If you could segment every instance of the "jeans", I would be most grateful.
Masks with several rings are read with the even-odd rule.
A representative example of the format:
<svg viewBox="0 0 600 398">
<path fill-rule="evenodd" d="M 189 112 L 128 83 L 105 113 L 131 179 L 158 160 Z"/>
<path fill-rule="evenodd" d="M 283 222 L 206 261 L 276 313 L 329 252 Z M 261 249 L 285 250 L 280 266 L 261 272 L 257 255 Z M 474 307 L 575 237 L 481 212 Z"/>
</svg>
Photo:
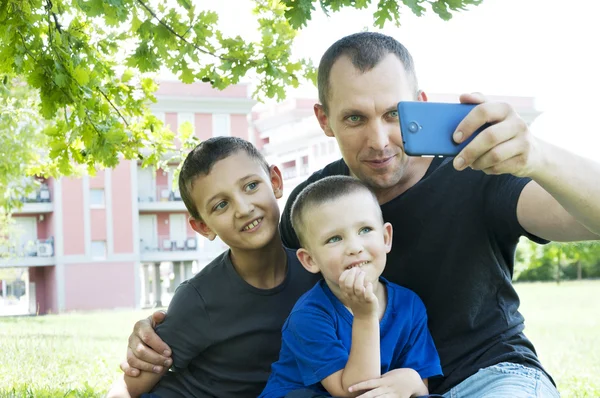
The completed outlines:
<svg viewBox="0 0 600 398">
<path fill-rule="evenodd" d="M 475 374 L 463 381 L 442 396 L 445 398 L 540 398 L 559 398 L 560 394 L 547 376 L 542 371 L 518 364 L 504 362 L 496 365 L 481 369 Z"/>
</svg>

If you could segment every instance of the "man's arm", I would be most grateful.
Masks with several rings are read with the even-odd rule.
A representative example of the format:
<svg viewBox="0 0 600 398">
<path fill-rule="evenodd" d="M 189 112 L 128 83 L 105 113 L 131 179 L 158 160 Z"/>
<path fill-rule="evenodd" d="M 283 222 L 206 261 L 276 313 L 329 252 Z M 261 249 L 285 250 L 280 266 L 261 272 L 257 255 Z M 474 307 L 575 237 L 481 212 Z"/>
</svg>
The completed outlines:
<svg viewBox="0 0 600 398">
<path fill-rule="evenodd" d="M 454 160 L 454 166 L 458 171 L 469 167 L 490 174 L 510 174 L 520 177 L 528 177 L 534 180 L 523 191 L 518 202 L 517 215 L 520 224 L 528 232 L 545 239 L 567 241 L 600 239 L 600 165 L 556 147 L 533 136 L 525 123 L 510 105 L 499 103 L 484 103 L 484 97 L 478 94 L 461 95 L 461 103 L 480 103 L 458 126 L 454 136 L 455 142 L 462 142 L 471 136 L 473 132 L 485 123 L 492 124 L 469 143 Z"/>
<path fill-rule="evenodd" d="M 530 177 L 535 181 L 530 182 L 524 189 L 519 199 L 517 210 L 518 219 L 522 227 L 528 232 L 547 240 L 562 241 L 600 240 L 600 164 L 580 157 L 562 149 L 549 144 L 545 144 L 543 166 Z"/>
</svg>

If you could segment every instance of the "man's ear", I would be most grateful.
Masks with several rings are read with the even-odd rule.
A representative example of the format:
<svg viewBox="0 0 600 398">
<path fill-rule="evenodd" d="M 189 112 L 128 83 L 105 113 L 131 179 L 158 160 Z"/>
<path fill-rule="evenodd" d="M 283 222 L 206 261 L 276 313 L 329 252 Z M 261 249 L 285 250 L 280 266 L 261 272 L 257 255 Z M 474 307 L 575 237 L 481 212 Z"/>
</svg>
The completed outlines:
<svg viewBox="0 0 600 398">
<path fill-rule="evenodd" d="M 428 100 L 427 94 L 424 91 L 420 90 L 419 89 L 417 97 L 417 101 L 423 102 L 427 102 Z"/>
<path fill-rule="evenodd" d="M 324 110 L 323 105 L 319 104 L 315 104 L 314 107 L 314 112 L 319 124 L 326 135 L 330 137 L 334 137 L 333 131 L 331 129 L 329 125 L 328 118 Z"/>
<path fill-rule="evenodd" d="M 283 194 L 283 181 L 281 172 L 277 166 L 273 165 L 269 167 L 270 173 L 270 179 L 273 191 L 277 199 L 281 198 Z"/>
<path fill-rule="evenodd" d="M 386 253 L 388 253 L 391 251 L 392 245 L 393 229 L 391 223 L 387 222 L 383 224 L 384 242 Z"/>
<path fill-rule="evenodd" d="M 299 248 L 296 253 L 297 257 L 301 263 L 307 271 L 315 274 L 320 272 L 320 270 L 313 258 L 307 250 L 303 248 Z"/>
<path fill-rule="evenodd" d="M 189 217 L 188 221 L 192 229 L 197 232 L 211 241 L 215 239 L 216 235 L 208 226 L 205 222 L 200 219 L 196 219 L 192 217 Z"/>
</svg>

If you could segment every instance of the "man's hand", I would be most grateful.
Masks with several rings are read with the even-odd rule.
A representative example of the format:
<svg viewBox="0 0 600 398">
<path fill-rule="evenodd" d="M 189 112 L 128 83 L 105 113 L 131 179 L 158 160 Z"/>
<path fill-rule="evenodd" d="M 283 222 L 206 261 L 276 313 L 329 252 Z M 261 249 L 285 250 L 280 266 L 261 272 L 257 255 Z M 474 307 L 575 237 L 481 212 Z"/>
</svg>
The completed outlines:
<svg viewBox="0 0 600 398">
<path fill-rule="evenodd" d="M 485 172 L 487 174 L 510 174 L 520 177 L 530 176 L 542 161 L 541 150 L 537 141 L 530 132 L 526 123 L 511 106 L 505 103 L 495 103 L 485 102 L 484 96 L 478 93 L 461 95 L 460 99 L 461 103 L 479 104 L 462 120 L 453 136 L 455 142 L 460 143 L 464 141 L 483 125 L 487 123 L 492 125 L 479 133 L 455 158 L 453 162 L 455 168 L 460 171 L 468 167 Z"/>
<path fill-rule="evenodd" d="M 378 316 L 378 300 L 373 291 L 373 283 L 364 281 L 366 274 L 358 266 L 345 271 L 341 274 L 338 282 L 342 296 L 342 300 L 344 304 L 350 307 L 354 317 L 366 317 L 374 315 Z"/>
<path fill-rule="evenodd" d="M 358 398 L 373 398 L 377 397 L 402 398 L 406 398 L 415 397 L 423 395 L 428 395 L 428 390 L 423 381 L 415 370 L 407 368 L 393 370 L 385 374 L 380 378 L 365 381 L 354 385 L 349 388 L 349 392 L 368 391 L 358 396 Z"/>
<path fill-rule="evenodd" d="M 127 360 L 120 364 L 121 370 L 127 375 L 133 377 L 139 376 L 141 370 L 156 373 L 161 373 L 164 367 L 170 367 L 172 363 L 170 347 L 160 339 L 153 329 L 158 325 L 163 322 L 166 315 L 165 311 L 156 311 L 152 315 L 145 319 L 136 322 L 132 333 L 129 338 L 127 353 Z"/>
</svg>

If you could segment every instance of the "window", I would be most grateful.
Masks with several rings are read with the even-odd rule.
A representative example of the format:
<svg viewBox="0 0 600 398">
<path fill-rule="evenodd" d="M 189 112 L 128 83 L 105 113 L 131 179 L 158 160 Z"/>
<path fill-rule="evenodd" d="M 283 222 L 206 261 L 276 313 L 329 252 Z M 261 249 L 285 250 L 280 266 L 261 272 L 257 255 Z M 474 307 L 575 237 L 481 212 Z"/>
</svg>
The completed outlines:
<svg viewBox="0 0 600 398">
<path fill-rule="evenodd" d="M 95 189 L 90 189 L 90 206 L 95 207 L 104 207 L 105 203 L 105 196 L 104 189 L 99 189 L 93 188 Z"/>
<path fill-rule="evenodd" d="M 179 131 L 184 123 L 188 123 L 191 125 L 192 131 L 195 135 L 195 122 L 194 113 L 182 112 L 177 114 L 177 119 L 178 131 Z"/>
<path fill-rule="evenodd" d="M 92 241 L 91 248 L 91 253 L 92 259 L 97 260 L 101 260 L 106 259 L 106 242 L 104 241 Z"/>
<path fill-rule="evenodd" d="M 213 134 L 214 137 L 219 136 L 231 136 L 231 122 L 229 114 L 213 114 L 212 120 Z"/>
</svg>

